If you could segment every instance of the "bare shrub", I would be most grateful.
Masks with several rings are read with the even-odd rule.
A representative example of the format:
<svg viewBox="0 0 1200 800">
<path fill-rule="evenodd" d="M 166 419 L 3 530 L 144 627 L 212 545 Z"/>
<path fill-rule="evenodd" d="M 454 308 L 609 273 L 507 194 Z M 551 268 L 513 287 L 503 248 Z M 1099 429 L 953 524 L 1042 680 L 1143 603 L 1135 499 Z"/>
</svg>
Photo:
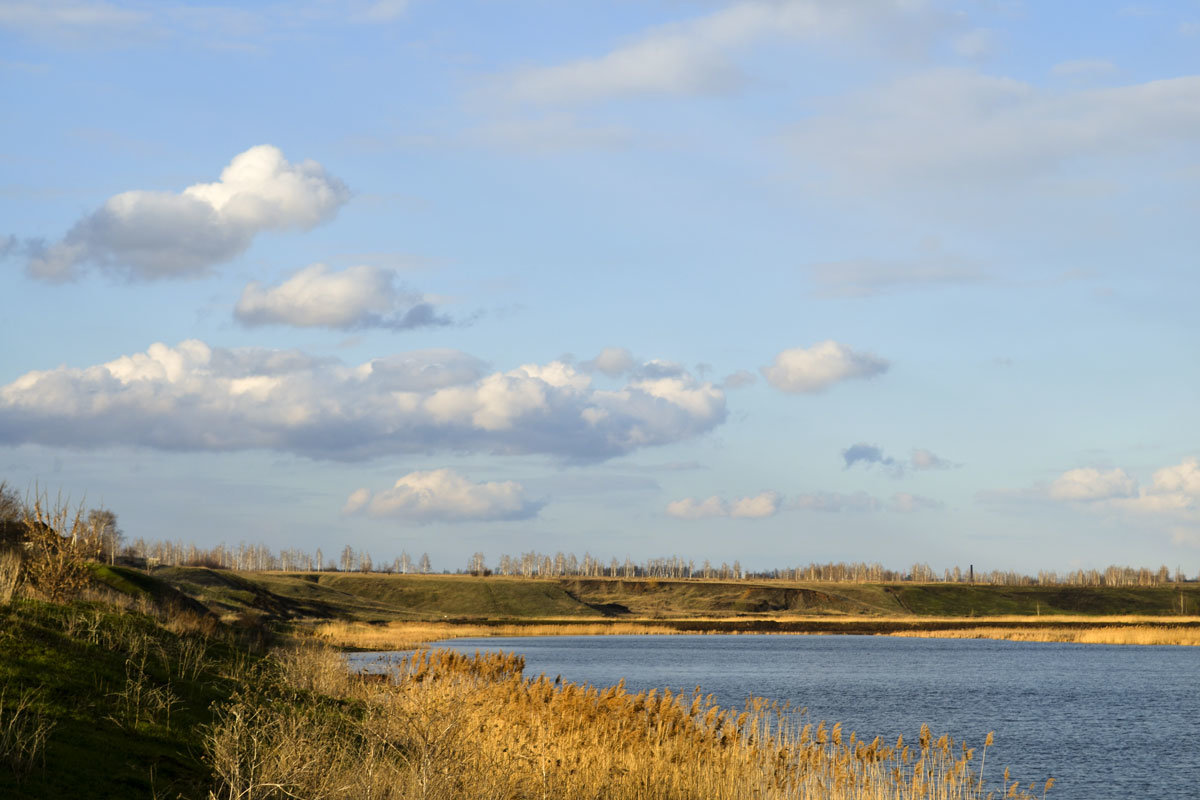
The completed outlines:
<svg viewBox="0 0 1200 800">
<path fill-rule="evenodd" d="M 44 495 L 38 495 L 32 504 L 25 507 L 23 523 L 25 527 L 26 551 L 24 566 L 25 581 L 36 593 L 53 602 L 62 602 L 79 596 L 92 579 L 86 562 L 99 555 L 100 543 L 84 520 L 82 507 L 73 512 L 61 499 L 52 506 Z"/>
</svg>

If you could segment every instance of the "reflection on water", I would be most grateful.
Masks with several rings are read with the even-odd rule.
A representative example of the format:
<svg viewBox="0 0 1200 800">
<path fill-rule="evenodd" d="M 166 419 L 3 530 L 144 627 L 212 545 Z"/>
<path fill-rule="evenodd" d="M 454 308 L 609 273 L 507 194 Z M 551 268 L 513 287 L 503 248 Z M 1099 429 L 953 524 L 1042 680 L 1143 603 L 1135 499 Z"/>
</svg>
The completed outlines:
<svg viewBox="0 0 1200 800">
<path fill-rule="evenodd" d="M 915 738 L 922 722 L 971 746 L 980 746 L 988 731 L 996 731 L 996 745 L 989 751 L 987 777 L 998 778 L 1006 765 L 1024 783 L 1056 778 L 1051 795 L 1061 799 L 1200 798 L 1200 648 L 1120 646 L 847 636 L 701 636 L 543 637 L 459 640 L 439 645 L 461 651 L 514 651 L 527 657 L 526 675 L 544 674 L 605 687 L 624 679 L 630 691 L 664 687 L 689 691 L 698 686 L 725 705 L 739 705 L 751 694 L 806 708 L 812 720 L 840 721 L 869 741 L 873 736 Z M 365 665 L 380 654 L 361 654 L 354 660 Z"/>
</svg>

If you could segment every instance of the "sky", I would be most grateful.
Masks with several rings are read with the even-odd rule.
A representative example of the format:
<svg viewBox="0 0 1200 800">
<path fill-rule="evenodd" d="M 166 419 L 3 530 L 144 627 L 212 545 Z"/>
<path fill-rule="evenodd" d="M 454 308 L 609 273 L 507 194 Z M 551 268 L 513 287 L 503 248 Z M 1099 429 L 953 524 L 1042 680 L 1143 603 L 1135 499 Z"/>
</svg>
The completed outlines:
<svg viewBox="0 0 1200 800">
<path fill-rule="evenodd" d="M 1200 0 L 1151 3 L 879 0 L 413 0 L 208 3 L 0 0 L 0 477 L 14 487 L 116 511 L 127 538 L 368 551 L 378 561 L 428 551 L 435 569 L 463 569 L 472 553 L 568 552 L 623 559 L 675 555 L 760 569 L 833 560 L 1057 572 L 1122 564 L 1200 571 L 1200 324 L 1197 320 L 1200 189 Z"/>
</svg>

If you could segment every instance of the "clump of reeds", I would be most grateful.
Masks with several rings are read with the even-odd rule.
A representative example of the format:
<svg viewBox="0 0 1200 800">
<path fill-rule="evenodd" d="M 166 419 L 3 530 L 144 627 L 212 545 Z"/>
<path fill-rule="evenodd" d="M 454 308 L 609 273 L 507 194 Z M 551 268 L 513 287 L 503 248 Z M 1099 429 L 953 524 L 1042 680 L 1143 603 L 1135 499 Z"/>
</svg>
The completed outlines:
<svg viewBox="0 0 1200 800">
<path fill-rule="evenodd" d="M 754 699 L 741 710 L 722 708 L 699 690 L 678 695 L 668 690 L 631 693 L 622 685 L 601 689 L 543 677 L 524 678 L 522 658 L 497 654 L 468 656 L 446 651 L 421 651 L 400 662 L 392 675 L 370 678 L 331 672 L 329 657 L 314 653 L 280 655 L 281 674 L 302 693 L 303 703 L 281 703 L 247 691 L 221 713 L 205 744 L 219 783 L 213 797 L 595 798 L 609 800 L 647 800 L 651 798 L 881 800 L 976 800 L 990 796 L 973 750 L 923 728 L 917 742 L 865 740 L 837 725 L 807 724 L 787 707 Z M 1000 795 L 1017 798 L 1034 797 L 1006 779 Z"/>
<path fill-rule="evenodd" d="M 403 621 L 380 625 L 357 622 L 334 621 L 320 624 L 312 632 L 320 641 L 340 647 L 365 650 L 409 650 L 429 642 L 461 638 L 567 635 L 661 635 L 683 633 L 679 629 L 663 624 L 636 622 L 555 623 L 551 621 L 533 625 L 420 622 Z"/>
<path fill-rule="evenodd" d="M 1032 628 L 982 627 L 955 630 L 895 632 L 889 635 L 928 638 L 991 639 L 1034 642 L 1064 642 L 1121 645 L 1177 645 L 1200 646 L 1200 627 L 1193 625 L 1142 625 L 1109 625 L 1089 627 L 1054 627 Z"/>
</svg>

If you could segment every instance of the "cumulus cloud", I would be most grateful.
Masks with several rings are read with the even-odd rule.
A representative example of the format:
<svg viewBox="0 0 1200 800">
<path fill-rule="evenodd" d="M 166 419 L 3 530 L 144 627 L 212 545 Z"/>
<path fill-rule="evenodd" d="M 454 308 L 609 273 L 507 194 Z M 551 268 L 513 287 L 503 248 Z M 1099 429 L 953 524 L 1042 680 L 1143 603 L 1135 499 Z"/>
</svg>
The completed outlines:
<svg viewBox="0 0 1200 800">
<path fill-rule="evenodd" d="M 891 83 L 835 102 L 834 106 L 810 117 L 794 131 L 797 151 L 805 155 L 818 154 L 821 168 L 836 171 L 843 178 L 869 183 L 916 180 L 945 180 L 957 188 L 966 177 L 1009 180 L 1054 171 L 1069 162 L 1159 152 L 1168 144 L 1192 142 L 1200 131 L 1200 76 L 1188 76 L 1117 87 L 1063 91 L 1043 89 L 1018 80 L 957 69 L 938 69 L 907 75 Z"/>
<path fill-rule="evenodd" d="M 450 318 L 436 313 L 433 305 L 420 295 L 403 291 L 397 285 L 396 274 L 391 270 L 369 266 L 354 266 L 338 272 L 319 262 L 299 270 L 280 284 L 271 287 L 253 281 L 245 287 L 234 313 L 236 320 L 247 326 L 277 324 L 301 327 L 323 327 L 345 330 L 376 328 L 398 330 L 451 324 Z"/>
<path fill-rule="evenodd" d="M 1067 471 L 1050 484 L 1047 491 L 1049 497 L 1056 500 L 1093 501 L 1135 496 L 1137 492 L 1137 482 L 1122 469 L 1103 471 L 1093 468 L 1080 468 Z"/>
<path fill-rule="evenodd" d="M 30 275 L 46 281 L 74 280 L 88 267 L 140 280 L 196 276 L 244 252 L 259 233 L 272 230 L 309 229 L 332 218 L 350 196 L 347 187 L 315 161 L 288 162 L 278 148 L 262 144 L 237 155 L 222 172 L 219 181 L 192 185 L 179 193 L 133 190 L 110 197 L 102 207 L 78 220 L 60 241 L 47 245 L 34 245 L 27 266 Z"/>
<path fill-rule="evenodd" d="M 535 517 L 543 504 L 527 499 L 524 487 L 516 481 L 474 483 L 453 470 L 444 468 L 430 471 L 416 471 L 399 478 L 392 487 L 373 494 L 363 487 L 350 494 L 344 509 L 347 514 L 363 511 L 371 517 L 397 519 L 416 523 L 518 520 Z"/>
<path fill-rule="evenodd" d="M 869 378 L 885 373 L 890 366 L 889 362 L 868 353 L 856 352 L 846 345 L 830 340 L 809 347 L 784 350 L 777 355 L 772 365 L 761 367 L 760 371 L 769 384 L 782 391 L 790 393 L 819 393 L 844 380 Z"/>
<path fill-rule="evenodd" d="M 757 519 L 773 516 L 778 512 L 782 499 L 779 493 L 772 491 L 764 491 L 757 495 L 742 497 L 729 502 L 715 495 L 706 499 L 686 498 L 668 503 L 667 513 L 678 518 L 690 520 L 718 517 Z"/>
<path fill-rule="evenodd" d="M 581 59 L 552 66 L 524 68 L 503 77 L 502 82 L 509 99 L 530 104 L 564 104 L 631 96 L 710 95 L 733 92 L 749 81 L 737 63 L 738 53 L 767 38 L 786 40 L 844 38 L 877 32 L 902 38 L 908 43 L 921 39 L 941 23 L 927 24 L 937 13 L 904 0 L 865 0 L 861 2 L 821 2 L 817 0 L 743 0 L 706 16 L 653 28 L 599 57 Z"/>
<path fill-rule="evenodd" d="M 580 364 L 581 369 L 590 372 L 599 372 L 611 377 L 619 377 L 632 369 L 635 363 L 631 352 L 627 348 L 619 347 L 606 347 L 594 358 Z"/>
<path fill-rule="evenodd" d="M 128 444 L 167 450 L 214 451 L 265 449 L 349 461 L 397 453 L 443 450 L 506 453 L 541 453 L 572 460 L 600 460 L 702 435 L 723 422 L 726 416 L 725 395 L 718 387 L 687 374 L 656 378 L 631 376 L 620 389 L 598 390 L 589 377 L 565 363 L 527 364 L 505 372 L 488 372 L 477 359 L 456 350 L 426 350 L 403 353 L 355 365 L 298 352 L 249 348 L 223 349 L 190 339 L 174 347 L 156 343 L 146 351 L 93 366 L 30 372 L 0 388 L 0 442 L 89 447 Z"/>
</svg>

